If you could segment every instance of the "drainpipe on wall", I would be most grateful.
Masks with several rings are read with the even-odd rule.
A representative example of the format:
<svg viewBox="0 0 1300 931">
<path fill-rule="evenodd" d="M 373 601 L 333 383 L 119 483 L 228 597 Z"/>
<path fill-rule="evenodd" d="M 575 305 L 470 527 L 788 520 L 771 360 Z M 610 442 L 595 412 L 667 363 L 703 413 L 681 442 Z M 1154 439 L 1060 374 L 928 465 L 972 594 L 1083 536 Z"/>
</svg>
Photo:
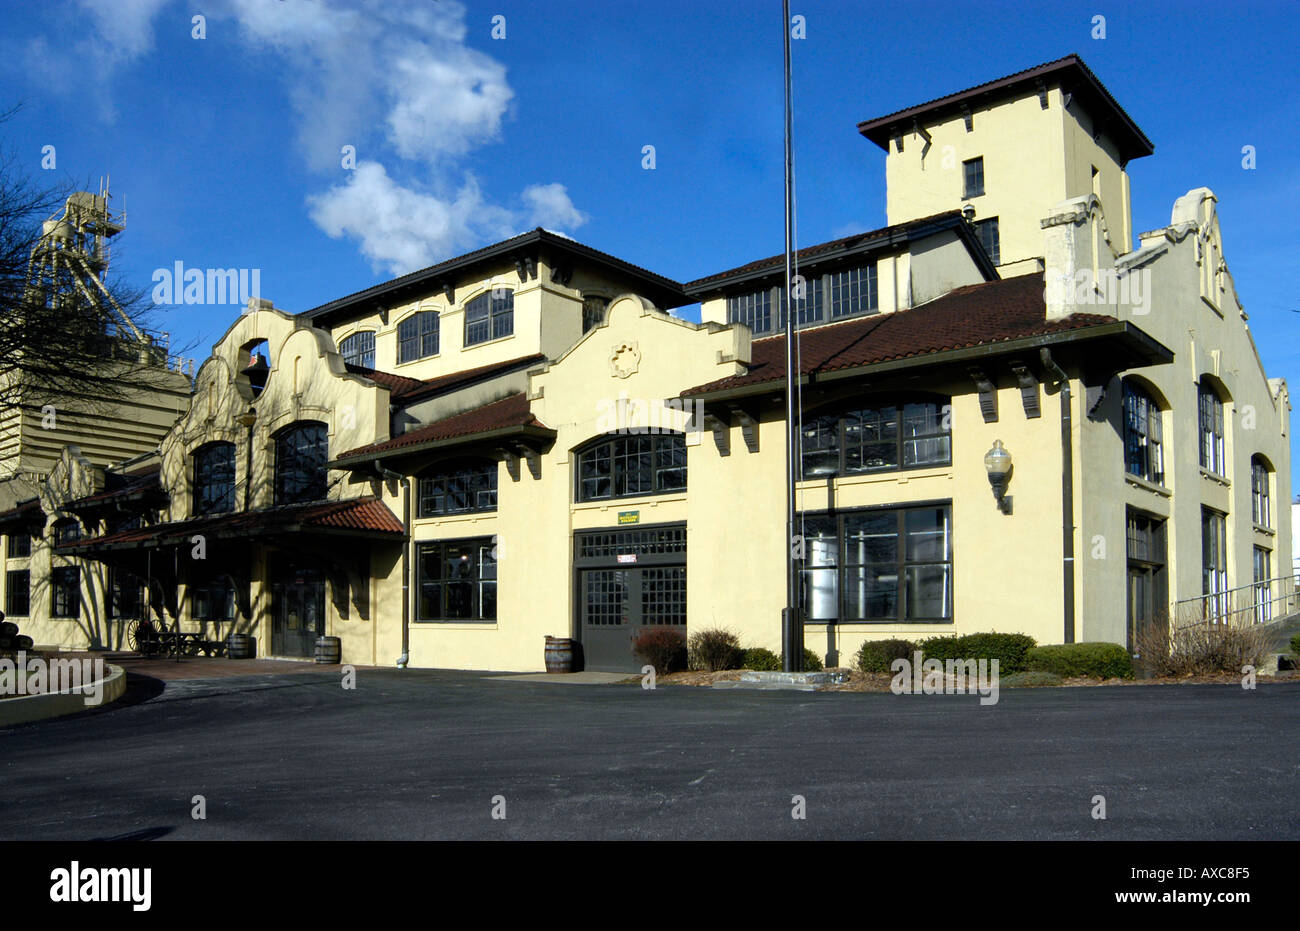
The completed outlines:
<svg viewBox="0 0 1300 931">
<path fill-rule="evenodd" d="M 374 472 L 384 480 L 394 480 L 401 486 L 403 494 L 403 509 L 402 522 L 404 530 L 401 561 L 402 601 L 402 650 L 396 664 L 400 668 L 406 668 L 409 662 L 410 577 L 409 557 L 411 540 L 411 516 L 410 483 L 408 478 L 383 466 L 380 460 L 376 459 L 373 463 Z"/>
<path fill-rule="evenodd" d="M 1043 346 L 1040 350 L 1040 360 L 1047 371 L 1056 381 L 1060 391 L 1060 412 L 1062 455 L 1062 523 L 1064 614 L 1064 643 L 1073 643 L 1075 639 L 1075 605 L 1074 528 L 1073 513 L 1074 509 L 1071 398 L 1070 380 L 1066 373 L 1054 360 L 1049 349 Z"/>
</svg>

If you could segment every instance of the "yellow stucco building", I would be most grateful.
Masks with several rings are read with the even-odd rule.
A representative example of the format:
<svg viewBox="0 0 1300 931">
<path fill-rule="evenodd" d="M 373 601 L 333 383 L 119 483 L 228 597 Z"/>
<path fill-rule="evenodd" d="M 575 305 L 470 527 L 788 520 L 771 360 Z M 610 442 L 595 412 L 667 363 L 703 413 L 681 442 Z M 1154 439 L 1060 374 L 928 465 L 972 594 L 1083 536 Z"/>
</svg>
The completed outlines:
<svg viewBox="0 0 1300 931">
<path fill-rule="evenodd" d="M 190 405 L 153 454 L 108 468 L 66 450 L 35 507 L 10 509 L 0 523 L 43 540 L 48 566 L 87 566 L 74 600 L 65 574 L 40 578 L 61 610 L 32 611 L 22 626 L 44 645 L 120 645 L 133 619 L 148 615 L 188 630 L 252 633 L 262 656 L 310 656 L 318 636 L 338 637 L 345 663 L 537 671 L 548 634 L 579 640 L 589 669 L 637 669 L 629 638 L 646 627 L 729 628 L 747 645 L 779 649 L 786 566 L 783 256 L 759 260 L 684 285 L 540 228 L 293 316 L 255 300 L 199 368 Z M 1214 194 L 1198 187 L 1176 201 L 1167 226 L 1132 237 L 1126 163 L 1153 146 L 1081 61 L 1073 56 L 861 124 L 860 132 L 887 151 L 888 227 L 799 250 L 796 316 L 802 475 L 797 487 L 805 643 L 829 663 L 847 663 L 864 639 L 997 630 L 1029 633 L 1041 643 L 1104 640 L 1132 645 L 1138 629 L 1185 609 L 1266 619 L 1292 609 L 1289 392 L 1264 373 L 1227 267 Z M 984 458 L 996 446 L 1011 455 L 1010 477 L 995 495 Z M 700 324 L 670 313 L 699 301 Z"/>
</svg>

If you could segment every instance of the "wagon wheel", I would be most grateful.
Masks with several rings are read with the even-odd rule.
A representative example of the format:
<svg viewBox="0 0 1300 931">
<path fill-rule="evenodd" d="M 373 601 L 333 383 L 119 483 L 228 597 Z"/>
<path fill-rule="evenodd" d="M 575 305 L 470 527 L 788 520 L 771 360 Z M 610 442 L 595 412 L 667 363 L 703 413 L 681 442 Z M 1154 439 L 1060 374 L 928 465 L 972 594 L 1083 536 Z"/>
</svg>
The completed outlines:
<svg viewBox="0 0 1300 931">
<path fill-rule="evenodd" d="M 161 643 L 158 634 L 162 627 L 147 619 L 140 619 L 133 622 L 128 631 L 128 643 L 134 651 L 147 656 L 157 653 L 161 648 Z"/>
</svg>

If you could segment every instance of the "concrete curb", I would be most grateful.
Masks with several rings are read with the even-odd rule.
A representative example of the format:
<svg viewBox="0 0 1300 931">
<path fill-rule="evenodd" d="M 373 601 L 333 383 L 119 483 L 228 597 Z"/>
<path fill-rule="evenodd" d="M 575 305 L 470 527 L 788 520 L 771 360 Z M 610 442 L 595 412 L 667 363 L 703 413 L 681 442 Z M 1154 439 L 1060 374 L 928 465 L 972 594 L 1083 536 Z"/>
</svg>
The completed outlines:
<svg viewBox="0 0 1300 931">
<path fill-rule="evenodd" d="M 49 693 L 9 698 L 0 700 L 0 727 L 4 727 L 72 714 L 107 704 L 120 698 L 126 692 L 126 674 L 122 667 L 109 664 L 107 668 L 108 674 L 102 681 L 103 691 L 99 701 L 87 702 L 87 696 L 78 692 Z"/>
</svg>

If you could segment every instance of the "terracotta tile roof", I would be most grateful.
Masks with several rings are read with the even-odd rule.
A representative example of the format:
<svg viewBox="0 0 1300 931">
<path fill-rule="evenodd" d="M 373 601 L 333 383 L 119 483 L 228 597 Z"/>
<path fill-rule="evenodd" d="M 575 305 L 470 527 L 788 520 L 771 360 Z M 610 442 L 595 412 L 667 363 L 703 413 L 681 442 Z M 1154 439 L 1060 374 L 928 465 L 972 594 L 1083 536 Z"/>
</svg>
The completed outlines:
<svg viewBox="0 0 1300 931">
<path fill-rule="evenodd" d="M 905 238 L 919 230 L 931 226 L 956 228 L 964 223 L 959 210 L 953 210 L 865 232 L 800 249 L 795 253 L 797 261 L 806 262 L 839 251 L 859 248 Z M 709 285 L 728 279 L 767 269 L 775 271 L 784 269 L 784 253 L 752 262 L 734 268 L 685 283 L 684 287 L 688 293 L 697 293 Z"/>
<path fill-rule="evenodd" d="M 349 373 L 361 376 L 380 385 L 388 388 L 390 392 L 390 400 L 395 402 L 405 394 L 421 387 L 425 383 L 418 379 L 398 375 L 349 363 L 344 364 Z"/>
<path fill-rule="evenodd" d="M 387 506 L 374 496 L 338 501 L 315 502 L 197 518 L 129 529 L 59 545 L 56 551 L 74 554 L 104 548 L 129 547 L 146 543 L 185 542 L 191 535 L 202 534 L 217 537 L 248 537 L 277 532 L 297 532 L 314 529 L 337 530 L 400 536 L 405 532 L 400 521 Z"/>
<path fill-rule="evenodd" d="M 799 331 L 801 374 L 811 375 L 962 348 L 972 347 L 1116 322 L 1114 317 L 1095 314 L 1076 314 L 1064 320 L 1048 322 L 1045 318 L 1044 282 L 1040 274 L 964 286 L 928 303 L 911 309 L 859 318 Z M 696 395 L 783 379 L 785 374 L 785 339 L 784 335 L 754 340 L 748 372 L 690 388 L 683 395 Z"/>
<path fill-rule="evenodd" d="M 372 456 L 379 456 L 402 450 L 509 428 L 531 428 L 546 431 L 546 427 L 533 416 L 525 393 L 520 392 L 491 403 L 412 429 L 390 440 L 353 449 L 338 456 L 335 461 L 340 462 Z"/>
<path fill-rule="evenodd" d="M 1086 100 L 1093 115 L 1113 126 L 1126 158 L 1134 158 L 1152 154 L 1155 148 L 1138 126 L 1076 53 L 1036 66 L 919 104 L 859 123 L 858 128 L 860 133 L 887 151 L 892 127 L 915 117 L 957 107 L 976 98 L 996 98 L 1001 91 L 1048 77 L 1061 79 L 1064 88 Z"/>
<path fill-rule="evenodd" d="M 18 504 L 10 509 L 0 513 L 0 527 L 16 525 L 26 523 L 44 522 L 44 514 L 39 498 L 32 498 Z"/>
</svg>

